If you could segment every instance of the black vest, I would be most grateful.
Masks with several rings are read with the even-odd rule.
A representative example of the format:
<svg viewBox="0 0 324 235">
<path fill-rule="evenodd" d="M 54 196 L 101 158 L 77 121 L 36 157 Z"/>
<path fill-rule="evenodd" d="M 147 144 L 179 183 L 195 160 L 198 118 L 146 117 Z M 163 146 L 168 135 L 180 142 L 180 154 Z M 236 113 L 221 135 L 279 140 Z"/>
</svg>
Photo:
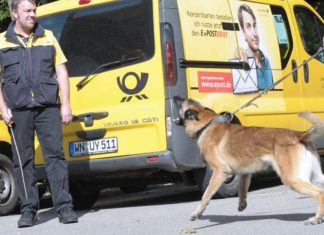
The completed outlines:
<svg viewBox="0 0 324 235">
<path fill-rule="evenodd" d="M 54 45 L 50 43 L 52 41 L 50 37 L 47 44 L 37 44 L 37 38 L 46 37 L 45 30 L 38 24 L 35 25 L 32 47 L 27 47 L 19 41 L 14 31 L 14 22 L 12 22 L 4 35 L 5 39 L 8 43 L 7 45 L 0 45 L 0 63 L 3 67 L 3 75 L 1 80 L 2 84 L 2 90 L 5 101 L 8 107 L 13 110 L 38 107 L 43 107 L 49 105 L 55 105 L 60 103 L 58 92 L 58 83 L 54 77 L 55 73 L 54 59 L 55 53 Z"/>
</svg>

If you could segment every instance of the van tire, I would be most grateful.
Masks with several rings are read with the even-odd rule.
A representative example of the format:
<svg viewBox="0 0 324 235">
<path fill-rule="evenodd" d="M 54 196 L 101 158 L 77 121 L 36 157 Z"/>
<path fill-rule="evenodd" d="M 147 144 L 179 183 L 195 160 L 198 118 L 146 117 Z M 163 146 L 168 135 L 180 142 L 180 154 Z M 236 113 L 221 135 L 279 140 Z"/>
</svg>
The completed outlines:
<svg viewBox="0 0 324 235">
<path fill-rule="evenodd" d="M 98 199 L 100 194 L 100 190 L 96 189 L 94 189 L 84 186 L 79 185 L 81 184 L 74 183 L 70 183 L 71 193 L 71 195 L 73 199 L 73 206 L 75 210 L 82 210 L 91 208 L 96 202 Z"/>
<path fill-rule="evenodd" d="M 13 168 L 13 163 L 9 157 L 5 155 L 1 154 L 0 155 L 0 215 L 7 215 L 15 211 L 18 205 L 19 200 L 17 195 L 16 192 L 16 185 Z"/>
<path fill-rule="evenodd" d="M 238 175 L 230 175 L 226 180 L 219 189 L 213 197 L 214 198 L 222 198 L 233 197 L 238 195 L 240 180 L 240 176 Z M 208 186 L 211 177 L 213 172 L 211 168 L 208 166 L 204 167 L 206 168 L 199 169 L 194 171 L 194 173 L 195 179 L 200 191 L 204 193 Z"/>
</svg>

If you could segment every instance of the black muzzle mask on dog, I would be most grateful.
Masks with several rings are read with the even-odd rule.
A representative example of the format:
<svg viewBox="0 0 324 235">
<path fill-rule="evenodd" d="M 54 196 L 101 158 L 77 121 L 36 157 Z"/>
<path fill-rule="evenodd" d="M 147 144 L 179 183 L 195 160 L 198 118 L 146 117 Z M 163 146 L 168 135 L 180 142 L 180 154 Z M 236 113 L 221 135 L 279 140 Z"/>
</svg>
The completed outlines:
<svg viewBox="0 0 324 235">
<path fill-rule="evenodd" d="M 184 120 L 181 116 L 179 110 L 183 109 L 182 108 L 182 104 L 184 101 L 184 99 L 178 96 L 174 96 L 173 98 L 173 102 L 176 108 L 177 112 L 177 117 L 174 118 L 173 121 L 176 125 L 180 125 L 183 126 L 184 124 Z"/>
</svg>

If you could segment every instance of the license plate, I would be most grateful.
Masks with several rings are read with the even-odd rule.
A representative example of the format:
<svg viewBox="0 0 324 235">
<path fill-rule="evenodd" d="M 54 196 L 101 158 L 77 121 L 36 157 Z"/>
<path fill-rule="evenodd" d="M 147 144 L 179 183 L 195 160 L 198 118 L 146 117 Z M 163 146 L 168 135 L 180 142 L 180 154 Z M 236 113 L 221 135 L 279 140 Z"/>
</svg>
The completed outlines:
<svg viewBox="0 0 324 235">
<path fill-rule="evenodd" d="M 118 150 L 118 144 L 117 137 L 111 137 L 109 138 L 100 139 L 94 140 L 85 141 L 71 142 L 69 144 L 69 150 L 70 156 L 92 155 L 95 154 L 106 153 L 117 152 Z"/>
</svg>

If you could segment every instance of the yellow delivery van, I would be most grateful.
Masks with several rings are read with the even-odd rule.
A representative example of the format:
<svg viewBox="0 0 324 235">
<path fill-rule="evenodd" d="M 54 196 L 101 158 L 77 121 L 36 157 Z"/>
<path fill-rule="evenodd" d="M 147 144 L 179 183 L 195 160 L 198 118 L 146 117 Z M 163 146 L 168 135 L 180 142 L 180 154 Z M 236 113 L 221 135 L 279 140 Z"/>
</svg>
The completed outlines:
<svg viewBox="0 0 324 235">
<path fill-rule="evenodd" d="M 256 0 L 250 1 L 228 0 L 74 0 L 65 1 L 60 0 L 37 8 L 39 22 L 46 28 L 51 29 L 57 38 L 68 60 L 67 65 L 70 79 L 71 103 L 74 117 L 72 123 L 63 127 L 65 155 L 68 161 L 72 193 L 76 208 L 87 208 L 95 203 L 102 188 L 119 187 L 125 192 L 143 191 L 148 184 L 179 182 L 198 185 L 203 191 L 210 175 L 210 171 L 202 159 L 194 141 L 185 136 L 184 128 L 173 123 L 178 114 L 172 100 L 174 96 L 195 98 L 219 113 L 233 112 L 262 92 L 267 93 L 248 107 L 236 113 L 233 121 L 245 125 L 281 127 L 303 130 L 309 126 L 296 113 L 308 109 L 324 118 L 324 52 L 319 52 L 323 46 L 324 29 L 323 18 L 303 0 Z M 0 214 L 11 213 L 18 202 L 16 194 L 11 158 L 11 143 L 5 124 L 1 121 L 0 142 Z M 35 142 L 36 156 L 35 165 L 39 182 L 46 183 L 46 175 L 40 146 Z M 224 184 L 219 193 L 223 196 L 232 196 L 237 194 L 239 176 L 231 176 Z M 275 86 L 271 86 L 288 73 L 287 79 Z M 317 144 L 319 150 L 324 147 L 324 141 L 320 140 Z M 314 59 L 302 64 L 315 54 Z M 296 67 L 300 68 L 289 75 Z"/>
</svg>

